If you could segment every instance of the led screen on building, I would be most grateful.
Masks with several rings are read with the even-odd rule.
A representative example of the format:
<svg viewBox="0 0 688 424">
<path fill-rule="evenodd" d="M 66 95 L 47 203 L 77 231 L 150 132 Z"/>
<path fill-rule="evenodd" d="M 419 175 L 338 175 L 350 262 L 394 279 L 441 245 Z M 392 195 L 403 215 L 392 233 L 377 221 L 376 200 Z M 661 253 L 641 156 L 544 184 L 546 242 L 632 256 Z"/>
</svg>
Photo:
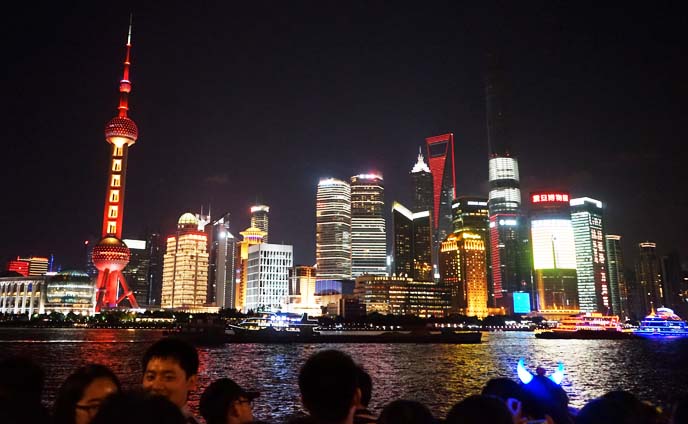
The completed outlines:
<svg viewBox="0 0 688 424">
<path fill-rule="evenodd" d="M 533 220 L 531 224 L 532 244 L 534 269 L 576 269 L 576 261 L 574 237 L 571 221 L 567 219 L 544 219 L 540 220 Z"/>
<path fill-rule="evenodd" d="M 527 313 L 531 312 L 530 301 L 530 294 L 525 292 L 513 292 L 513 310 L 514 314 Z"/>
</svg>

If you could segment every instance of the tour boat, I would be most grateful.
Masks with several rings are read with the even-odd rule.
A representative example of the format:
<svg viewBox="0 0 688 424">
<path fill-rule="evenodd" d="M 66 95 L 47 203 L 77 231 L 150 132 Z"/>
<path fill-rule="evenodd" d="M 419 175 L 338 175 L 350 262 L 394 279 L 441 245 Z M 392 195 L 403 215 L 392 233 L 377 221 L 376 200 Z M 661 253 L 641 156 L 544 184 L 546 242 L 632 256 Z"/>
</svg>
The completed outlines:
<svg viewBox="0 0 688 424">
<path fill-rule="evenodd" d="M 606 315 L 596 312 L 588 312 L 570 316 L 561 320 L 555 328 L 541 331 L 536 331 L 535 335 L 537 338 L 550 339 L 618 339 L 633 338 L 632 332 L 625 331 L 617 316 L 613 315 Z"/>
<path fill-rule="evenodd" d="M 644 318 L 638 328 L 633 331 L 635 335 L 648 338 L 679 338 L 688 337 L 688 326 L 685 321 L 675 314 L 673 310 L 668 308 L 659 308 Z"/>
</svg>

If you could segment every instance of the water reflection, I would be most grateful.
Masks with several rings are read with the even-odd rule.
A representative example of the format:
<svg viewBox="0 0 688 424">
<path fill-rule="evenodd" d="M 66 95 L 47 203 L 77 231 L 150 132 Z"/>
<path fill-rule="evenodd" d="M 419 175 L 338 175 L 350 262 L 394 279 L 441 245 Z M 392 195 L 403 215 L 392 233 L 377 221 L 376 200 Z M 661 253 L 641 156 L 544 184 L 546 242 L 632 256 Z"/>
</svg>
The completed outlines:
<svg viewBox="0 0 688 424">
<path fill-rule="evenodd" d="M 426 404 L 439 416 L 443 416 L 452 404 L 470 394 L 478 393 L 487 380 L 496 377 L 516 378 L 515 368 L 519 357 L 532 369 L 539 365 L 553 371 L 559 361 L 565 363 L 566 371 L 563 386 L 568 393 L 574 406 L 580 407 L 589 400 L 615 388 L 629 390 L 645 399 L 655 402 L 667 402 L 679 393 L 688 391 L 688 367 L 684 366 L 688 353 L 688 340 L 665 341 L 647 340 L 542 340 L 534 338 L 531 333 L 491 333 L 484 335 L 484 343 L 477 345 L 356 344 L 336 345 L 276 345 L 242 344 L 200 349 L 199 391 L 190 396 L 191 407 L 196 408 L 200 392 L 211 382 L 220 377 L 230 377 L 244 387 L 259 390 L 263 394 L 255 403 L 256 417 L 270 421 L 277 421 L 300 410 L 297 376 L 300 367 L 309 355 L 320 349 L 334 348 L 346 351 L 371 374 L 374 384 L 372 410 L 379 411 L 386 403 L 399 398 L 418 400 Z M 0 329 L 0 357 L 21 353 L 32 357 L 44 365 L 47 372 L 46 397 L 50 400 L 65 377 L 75 369 L 89 362 L 100 362 L 112 368 L 126 387 L 134 387 L 140 384 L 142 374 L 140 360 L 146 348 L 162 334 L 158 331 L 48 329 L 12 330 Z"/>
</svg>

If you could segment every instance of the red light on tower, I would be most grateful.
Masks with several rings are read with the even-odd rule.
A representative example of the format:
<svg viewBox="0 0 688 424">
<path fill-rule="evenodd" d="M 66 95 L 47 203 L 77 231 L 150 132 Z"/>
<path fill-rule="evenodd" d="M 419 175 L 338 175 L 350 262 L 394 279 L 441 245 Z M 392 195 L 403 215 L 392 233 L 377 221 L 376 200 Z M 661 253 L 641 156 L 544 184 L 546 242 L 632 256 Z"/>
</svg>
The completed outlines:
<svg viewBox="0 0 688 424">
<path fill-rule="evenodd" d="M 130 251 L 121 239 L 122 233 L 123 214 L 128 148 L 135 143 L 138 136 L 138 129 L 134 121 L 127 117 L 128 107 L 128 96 L 132 87 L 129 78 L 131 43 L 131 31 L 132 27 L 130 19 L 123 73 L 123 77 L 119 85 L 120 98 L 118 108 L 118 115 L 110 120 L 105 127 L 105 138 L 112 148 L 109 162 L 108 177 L 102 228 L 102 238 L 92 250 L 92 259 L 95 266 L 99 271 L 96 283 L 97 294 L 96 299 L 96 311 L 106 308 L 116 308 L 126 297 L 133 308 L 138 308 L 137 301 L 128 286 L 121 271 L 126 267 L 130 258 Z M 121 286 L 122 296 L 118 295 Z"/>
<path fill-rule="evenodd" d="M 439 224 L 440 205 L 443 193 L 443 191 L 452 191 L 448 194 L 451 198 L 447 200 L 451 209 L 451 201 L 455 198 L 455 190 L 456 184 L 454 160 L 454 137 L 452 133 L 426 138 L 426 143 L 428 155 L 428 164 L 431 171 L 433 182 L 433 222 L 436 230 Z"/>
</svg>

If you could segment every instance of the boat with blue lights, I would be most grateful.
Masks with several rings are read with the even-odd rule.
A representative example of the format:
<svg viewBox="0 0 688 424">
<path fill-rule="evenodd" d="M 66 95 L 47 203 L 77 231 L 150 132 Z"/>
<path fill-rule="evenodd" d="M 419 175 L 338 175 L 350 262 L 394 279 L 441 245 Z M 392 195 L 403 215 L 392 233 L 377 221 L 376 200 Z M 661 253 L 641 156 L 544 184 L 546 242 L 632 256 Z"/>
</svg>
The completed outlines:
<svg viewBox="0 0 688 424">
<path fill-rule="evenodd" d="M 639 327 L 632 332 L 637 336 L 648 338 L 683 338 L 688 337 L 688 327 L 687 323 L 674 313 L 672 309 L 662 307 L 651 313 L 642 320 Z"/>
</svg>

